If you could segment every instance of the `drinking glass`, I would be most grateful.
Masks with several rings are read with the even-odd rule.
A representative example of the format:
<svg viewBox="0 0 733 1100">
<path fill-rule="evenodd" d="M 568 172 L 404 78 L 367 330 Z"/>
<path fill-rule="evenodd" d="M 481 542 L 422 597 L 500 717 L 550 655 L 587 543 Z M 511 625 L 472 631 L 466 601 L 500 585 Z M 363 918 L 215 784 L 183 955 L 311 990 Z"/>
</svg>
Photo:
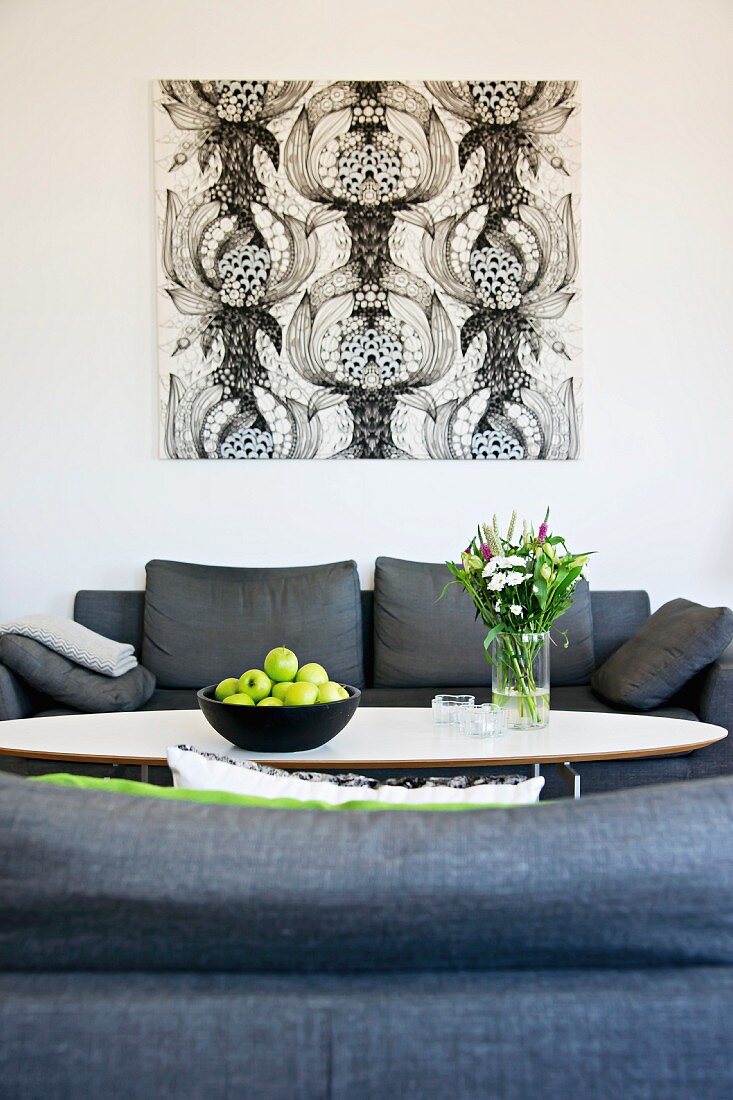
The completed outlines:
<svg viewBox="0 0 733 1100">
<path fill-rule="evenodd" d="M 454 695 L 442 694 L 434 697 L 432 701 L 433 720 L 436 726 L 445 727 L 453 726 L 458 728 L 461 710 L 471 707 L 475 704 L 475 697 L 471 695 Z"/>
<path fill-rule="evenodd" d="M 506 714 L 503 708 L 492 703 L 463 707 L 459 712 L 459 728 L 463 736 L 475 738 L 495 738 L 505 736 L 507 732 Z"/>
</svg>

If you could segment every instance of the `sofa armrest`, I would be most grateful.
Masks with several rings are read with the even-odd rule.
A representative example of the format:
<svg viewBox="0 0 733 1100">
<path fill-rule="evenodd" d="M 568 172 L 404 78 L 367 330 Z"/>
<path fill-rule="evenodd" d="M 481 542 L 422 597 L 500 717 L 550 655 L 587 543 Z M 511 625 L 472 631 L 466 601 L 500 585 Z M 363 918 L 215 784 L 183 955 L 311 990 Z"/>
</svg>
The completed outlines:
<svg viewBox="0 0 733 1100">
<path fill-rule="evenodd" d="M 698 714 L 702 721 L 725 727 L 733 735 L 733 643 L 724 652 L 719 659 L 710 666 L 703 675 L 699 699 Z"/>
<path fill-rule="evenodd" d="M 0 721 L 26 718 L 35 713 L 36 708 L 34 700 L 30 692 L 18 677 L 6 666 L 0 663 Z"/>
<path fill-rule="evenodd" d="M 729 731 L 729 736 L 705 748 L 699 749 L 688 756 L 689 772 L 687 778 L 694 779 L 733 774 L 733 644 L 718 659 L 688 685 L 686 705 L 695 711 L 701 721 L 724 727 Z"/>
</svg>

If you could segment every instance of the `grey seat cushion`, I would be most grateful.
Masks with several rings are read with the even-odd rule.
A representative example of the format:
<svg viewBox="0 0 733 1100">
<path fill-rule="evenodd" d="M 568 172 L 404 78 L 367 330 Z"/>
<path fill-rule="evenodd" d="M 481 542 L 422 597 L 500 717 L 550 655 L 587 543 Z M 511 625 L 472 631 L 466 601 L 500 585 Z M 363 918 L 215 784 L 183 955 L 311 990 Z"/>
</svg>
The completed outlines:
<svg viewBox="0 0 733 1100">
<path fill-rule="evenodd" d="M 443 588 L 451 578 L 444 564 L 414 562 L 381 556 L 376 563 L 374 598 L 375 666 L 374 687 L 419 687 L 437 684 L 453 687 L 491 683 L 491 667 L 486 659 L 483 643 L 488 629 L 477 619 L 470 598 L 456 585 L 451 585 L 439 600 Z M 578 586 L 572 608 L 556 622 L 552 632 L 558 644 L 551 648 L 551 683 L 560 685 L 588 683 L 594 667 L 592 611 L 587 581 Z M 569 645 L 566 650 L 562 644 L 562 630 L 567 630 Z"/>
<path fill-rule="evenodd" d="M 672 697 L 698 672 L 717 659 L 733 639 L 733 612 L 726 607 L 709 608 L 684 599 L 676 599 L 664 605 L 649 618 L 624 645 L 611 655 L 593 675 L 592 685 L 598 693 L 613 704 L 643 710 L 654 708 Z"/>
<path fill-rule="evenodd" d="M 513 968 L 605 968 L 733 964 L 733 779 L 729 777 L 531 807 L 462 813 L 340 814 L 171 803 L 103 792 L 60 789 L 0 774 L 0 866 L 3 870 L 0 970 L 331 972 L 499 970 Z"/>
<path fill-rule="evenodd" d="M 142 709 L 148 711 L 181 710 L 198 710 L 199 706 L 196 691 L 192 689 L 157 689 Z"/>
<path fill-rule="evenodd" d="M 434 695 L 446 691 L 450 685 L 439 684 L 429 687 L 403 688 L 367 688 L 362 691 L 361 706 L 374 707 L 429 707 Z M 551 711 L 582 711 L 598 713 L 619 713 L 618 708 L 599 697 L 588 684 L 564 687 L 552 687 L 550 695 Z M 680 706 L 665 705 L 643 713 L 651 716 L 670 717 L 697 722 L 699 717 L 690 709 Z M 473 694 L 479 703 L 491 701 L 491 689 L 485 685 L 465 685 L 466 693 Z M 155 692 L 156 696 L 169 693 Z"/>
<path fill-rule="evenodd" d="M 438 684 L 430 687 L 408 688 L 362 688 L 361 707 L 429 707 L 434 695 L 446 691 L 447 685 Z M 594 693 L 588 685 L 554 688 L 551 692 L 551 711 L 584 711 L 600 713 L 617 713 L 618 709 Z M 199 709 L 195 690 L 189 689 L 156 689 L 150 698 L 140 709 L 148 711 Z M 699 717 L 691 710 L 681 706 L 668 704 L 643 713 L 651 716 L 668 717 L 697 722 Z M 485 685 L 466 685 L 466 692 L 475 695 L 477 702 L 491 702 L 491 689 Z M 41 711 L 37 716 L 52 716 L 78 712 L 69 708 L 54 708 Z"/>
<path fill-rule="evenodd" d="M 283 645 L 294 650 L 302 664 L 311 661 L 322 664 L 333 680 L 361 687 L 364 681 L 360 591 L 356 564 L 352 561 L 309 567 L 283 568 L 229 568 L 156 560 L 148 563 L 144 618 L 143 663 L 154 672 L 161 688 L 198 688 L 230 676 L 238 676 L 251 667 L 260 668 L 269 649 Z"/>
<path fill-rule="evenodd" d="M 199 709 L 196 689 L 167 689 L 156 688 L 148 700 L 139 708 L 144 711 L 193 710 Z M 46 708 L 37 713 L 37 717 L 58 716 L 66 714 L 79 713 L 76 709 L 65 707 Z"/>
<path fill-rule="evenodd" d="M 84 668 L 33 639 L 7 633 L 0 638 L 0 660 L 35 689 L 57 702 L 83 712 L 135 711 L 150 698 L 155 689 L 155 677 L 149 670 L 139 665 L 118 677 L 110 677 Z"/>
</svg>

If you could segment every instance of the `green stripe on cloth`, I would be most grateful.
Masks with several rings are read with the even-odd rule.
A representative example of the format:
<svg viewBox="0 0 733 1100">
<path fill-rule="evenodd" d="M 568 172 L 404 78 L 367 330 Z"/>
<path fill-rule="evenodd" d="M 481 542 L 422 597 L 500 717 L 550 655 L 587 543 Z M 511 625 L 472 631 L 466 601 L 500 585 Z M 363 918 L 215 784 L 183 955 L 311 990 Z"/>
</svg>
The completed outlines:
<svg viewBox="0 0 733 1100">
<path fill-rule="evenodd" d="M 368 811 L 404 811 L 443 812 L 488 809 L 520 808 L 514 804 L 483 803 L 451 803 L 416 805 L 396 803 L 383 803 L 370 800 L 355 800 L 335 805 L 315 800 L 304 801 L 288 798 L 267 798 L 221 791 L 193 790 L 159 786 L 129 780 L 96 778 L 63 773 L 29 777 L 30 782 L 42 782 L 52 785 L 68 788 L 101 791 L 144 797 L 209 804 L 275 809 L 336 811 L 345 810 Z"/>
</svg>

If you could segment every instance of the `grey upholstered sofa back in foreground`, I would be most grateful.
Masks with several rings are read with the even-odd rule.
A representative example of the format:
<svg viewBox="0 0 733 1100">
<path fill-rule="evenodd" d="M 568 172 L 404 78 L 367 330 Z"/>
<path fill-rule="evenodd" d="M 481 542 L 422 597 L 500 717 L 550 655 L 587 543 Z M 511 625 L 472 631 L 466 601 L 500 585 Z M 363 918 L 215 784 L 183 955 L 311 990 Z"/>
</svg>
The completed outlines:
<svg viewBox="0 0 733 1100">
<path fill-rule="evenodd" d="M 357 1100 L 399 1097 L 523 1100 L 530 1096 L 718 1100 L 733 1094 L 730 1023 L 733 1006 L 733 778 L 621 792 L 575 803 L 462 813 L 361 814 L 260 810 L 170 802 L 56 788 L 0 775 L 0 1093 L 9 1097 L 252 1097 Z"/>
</svg>

